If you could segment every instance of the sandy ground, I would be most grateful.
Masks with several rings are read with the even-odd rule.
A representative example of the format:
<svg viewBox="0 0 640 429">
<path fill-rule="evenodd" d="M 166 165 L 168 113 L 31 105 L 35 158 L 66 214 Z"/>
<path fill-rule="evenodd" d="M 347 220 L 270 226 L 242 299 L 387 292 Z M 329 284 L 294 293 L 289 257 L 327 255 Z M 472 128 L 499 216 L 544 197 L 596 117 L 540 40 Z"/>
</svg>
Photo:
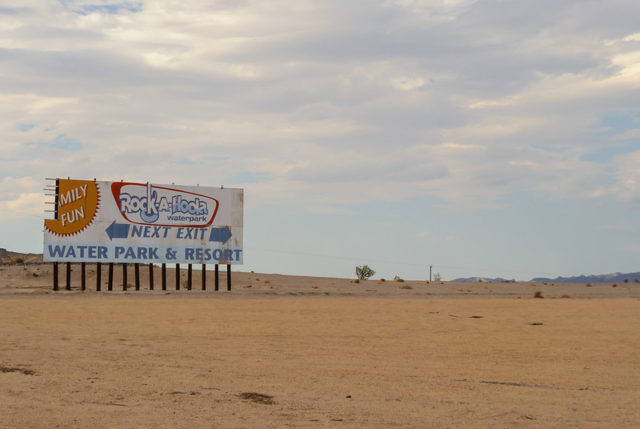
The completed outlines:
<svg viewBox="0 0 640 429">
<path fill-rule="evenodd" d="M 143 277 L 143 290 L 123 292 L 119 275 L 113 292 L 95 292 L 95 274 L 89 266 L 88 291 L 77 291 L 79 269 L 73 269 L 72 291 L 51 292 L 50 266 L 0 266 L 0 427 L 200 427 L 231 428 L 332 427 L 342 428 L 371 427 L 640 427 L 640 286 L 636 284 L 603 285 L 459 284 L 426 284 L 419 282 L 350 283 L 349 279 L 326 279 L 233 272 L 233 292 L 214 292 L 211 272 L 207 291 L 175 291 L 175 272 L 169 271 L 168 291 L 149 291 Z M 193 288 L 200 288 L 199 271 L 195 271 Z M 531 298 L 539 290 L 545 299 Z"/>
</svg>

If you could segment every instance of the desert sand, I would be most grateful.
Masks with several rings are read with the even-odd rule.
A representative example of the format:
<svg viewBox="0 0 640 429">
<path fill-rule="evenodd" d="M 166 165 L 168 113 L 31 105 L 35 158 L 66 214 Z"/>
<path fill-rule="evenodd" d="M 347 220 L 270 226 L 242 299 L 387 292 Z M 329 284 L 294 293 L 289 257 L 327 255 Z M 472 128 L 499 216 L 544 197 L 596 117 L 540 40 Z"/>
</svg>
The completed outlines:
<svg viewBox="0 0 640 429">
<path fill-rule="evenodd" d="M 368 427 L 640 427 L 640 285 L 634 283 L 581 285 L 433 283 L 367 280 L 356 284 L 349 280 L 233 272 L 232 291 L 213 291 L 213 273 L 208 273 L 208 291 L 200 291 L 200 268 L 194 271 L 193 291 L 186 291 L 186 270 L 181 274 L 181 291 L 175 291 L 175 271 L 168 270 L 167 291 L 160 290 L 160 270 L 155 271 L 155 291 L 149 291 L 146 270 L 141 270 L 141 291 L 134 291 L 131 268 L 127 293 L 122 291 L 121 266 L 115 270 L 114 291 L 95 292 L 95 266 L 88 267 L 87 291 L 79 291 L 79 266 L 74 266 L 71 291 L 65 291 L 65 270 L 60 273 L 61 291 L 51 292 L 51 265 L 0 265 L 0 427 L 181 427 L 233 428 L 328 427 L 345 428 Z M 221 271 L 221 289 L 225 289 L 226 276 Z M 537 291 L 544 299 L 532 298 Z"/>
</svg>

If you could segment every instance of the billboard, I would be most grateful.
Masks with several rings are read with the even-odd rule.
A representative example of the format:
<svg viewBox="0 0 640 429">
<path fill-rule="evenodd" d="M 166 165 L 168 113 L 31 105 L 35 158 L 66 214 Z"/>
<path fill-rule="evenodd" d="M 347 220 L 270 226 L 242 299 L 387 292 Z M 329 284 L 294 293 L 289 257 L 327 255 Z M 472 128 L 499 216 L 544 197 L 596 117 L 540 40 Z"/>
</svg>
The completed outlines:
<svg viewBox="0 0 640 429">
<path fill-rule="evenodd" d="M 58 179 L 55 206 L 55 219 L 45 219 L 44 224 L 44 261 L 75 262 L 162 263 L 198 263 L 243 264 L 243 189 L 125 182 L 113 182 L 66 179 Z"/>
</svg>

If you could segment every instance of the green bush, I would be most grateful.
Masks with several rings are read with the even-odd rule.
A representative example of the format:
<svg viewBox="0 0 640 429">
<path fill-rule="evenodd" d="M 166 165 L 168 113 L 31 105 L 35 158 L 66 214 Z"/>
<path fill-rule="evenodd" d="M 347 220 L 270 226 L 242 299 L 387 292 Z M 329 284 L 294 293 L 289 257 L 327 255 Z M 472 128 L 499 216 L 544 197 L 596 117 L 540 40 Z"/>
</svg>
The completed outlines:
<svg viewBox="0 0 640 429">
<path fill-rule="evenodd" d="M 366 265 L 362 265 L 364 266 L 358 266 L 355 268 L 355 272 L 358 279 L 362 280 L 366 280 L 375 275 L 375 271 Z"/>
</svg>

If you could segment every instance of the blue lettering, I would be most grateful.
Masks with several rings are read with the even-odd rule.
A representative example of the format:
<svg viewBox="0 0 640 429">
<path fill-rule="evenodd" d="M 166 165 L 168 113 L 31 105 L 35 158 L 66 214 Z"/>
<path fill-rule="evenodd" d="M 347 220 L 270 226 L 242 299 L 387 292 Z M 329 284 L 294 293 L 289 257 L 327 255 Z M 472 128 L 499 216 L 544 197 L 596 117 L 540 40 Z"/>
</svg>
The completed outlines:
<svg viewBox="0 0 640 429">
<path fill-rule="evenodd" d="M 185 259 L 189 260 L 193 260 L 194 259 L 193 255 L 194 253 L 194 249 L 190 248 L 186 248 L 185 251 Z"/>
<path fill-rule="evenodd" d="M 132 225 L 131 237 L 142 237 L 142 235 L 144 228 L 143 226 L 136 225 Z"/>
<path fill-rule="evenodd" d="M 98 258 L 101 259 L 106 259 L 107 257 L 107 250 L 108 250 L 106 246 L 99 246 L 98 249 Z"/>
<path fill-rule="evenodd" d="M 116 246 L 115 249 L 115 258 L 118 259 L 120 255 L 121 255 L 125 252 L 125 248 L 120 246 Z"/>
<path fill-rule="evenodd" d="M 137 248 L 137 258 L 140 259 L 147 259 L 147 249 L 142 247 L 138 247 L 140 248 Z"/>
<path fill-rule="evenodd" d="M 56 246 L 48 245 L 49 253 L 51 256 L 56 257 L 63 257 L 65 248 L 67 246 L 62 246 L 54 245 Z"/>
<path fill-rule="evenodd" d="M 76 254 L 73 246 L 69 246 L 65 255 L 65 258 L 71 258 L 69 257 L 76 258 Z"/>
<path fill-rule="evenodd" d="M 149 259 L 159 259 L 158 254 L 157 255 L 158 249 L 156 248 L 149 248 Z"/>
</svg>

